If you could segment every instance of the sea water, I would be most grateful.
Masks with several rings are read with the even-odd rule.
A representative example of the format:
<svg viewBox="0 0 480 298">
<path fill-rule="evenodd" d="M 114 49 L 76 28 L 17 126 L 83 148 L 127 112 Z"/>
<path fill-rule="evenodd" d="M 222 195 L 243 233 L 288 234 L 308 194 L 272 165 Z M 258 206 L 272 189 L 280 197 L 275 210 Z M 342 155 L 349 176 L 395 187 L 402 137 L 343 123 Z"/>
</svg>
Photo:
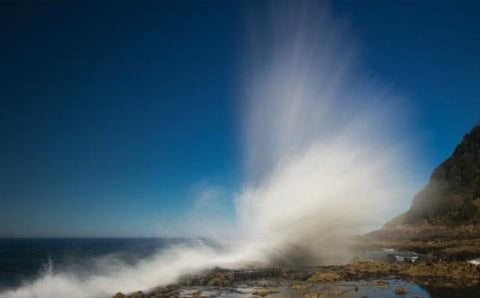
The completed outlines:
<svg viewBox="0 0 480 298">
<path fill-rule="evenodd" d="M 2 238 L 0 242 L 0 290 L 8 288 L 15 288 L 26 282 L 33 280 L 48 270 L 59 271 L 71 270 L 88 273 L 93 262 L 99 258 L 114 257 L 128 264 L 133 265 L 140 260 L 144 259 L 163 249 L 179 244 L 186 244 L 191 243 L 193 239 L 179 238 Z"/>
</svg>

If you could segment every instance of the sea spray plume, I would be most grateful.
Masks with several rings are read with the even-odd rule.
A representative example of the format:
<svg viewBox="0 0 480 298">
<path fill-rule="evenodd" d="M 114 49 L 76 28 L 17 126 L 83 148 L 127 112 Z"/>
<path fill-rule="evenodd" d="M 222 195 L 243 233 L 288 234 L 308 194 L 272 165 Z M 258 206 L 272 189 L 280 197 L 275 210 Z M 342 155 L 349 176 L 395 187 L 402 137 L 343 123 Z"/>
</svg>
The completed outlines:
<svg viewBox="0 0 480 298">
<path fill-rule="evenodd" d="M 244 232 L 255 242 L 262 242 L 265 259 L 290 263 L 322 264 L 339 262 L 346 257 L 345 236 L 361 232 L 383 222 L 386 217 L 384 213 L 409 189 L 402 178 L 404 164 L 400 162 L 400 142 L 394 138 L 402 126 L 395 114 L 399 112 L 398 98 L 361 73 L 354 44 L 346 23 L 332 18 L 328 13 L 327 7 L 317 2 L 288 2 L 285 6 L 273 1 L 271 28 L 257 25 L 251 27 L 267 30 L 252 38 L 249 48 L 253 62 L 245 74 L 246 96 L 244 130 L 246 170 L 246 186 L 237 199 L 237 213 Z"/>
<path fill-rule="evenodd" d="M 401 123 L 398 118 L 397 98 L 361 74 L 354 45 L 346 23 L 330 17 L 326 6 L 318 2 L 274 2 L 270 7 L 271 18 L 252 23 L 251 41 L 248 45 L 249 62 L 245 70 L 246 78 L 243 83 L 245 100 L 242 125 L 245 155 L 245 185 L 236 198 L 236 219 L 242 238 L 232 243 L 226 243 L 221 252 L 202 243 L 191 246 L 175 246 L 133 264 L 127 264 L 110 257 L 98 259 L 102 266 L 92 268 L 88 274 L 65 270 L 59 272 L 49 271 L 36 280 L 14 290 L 2 293 L 0 297 L 107 297 L 119 291 L 126 292 L 148 289 L 173 282 L 180 276 L 216 266 L 231 267 L 252 263 L 264 263 L 322 264 L 341 262 L 349 251 L 345 248 L 344 236 L 363 231 L 390 216 L 382 213 L 409 189 L 402 178 L 403 171 L 398 159 L 401 148 L 396 140 Z"/>
</svg>

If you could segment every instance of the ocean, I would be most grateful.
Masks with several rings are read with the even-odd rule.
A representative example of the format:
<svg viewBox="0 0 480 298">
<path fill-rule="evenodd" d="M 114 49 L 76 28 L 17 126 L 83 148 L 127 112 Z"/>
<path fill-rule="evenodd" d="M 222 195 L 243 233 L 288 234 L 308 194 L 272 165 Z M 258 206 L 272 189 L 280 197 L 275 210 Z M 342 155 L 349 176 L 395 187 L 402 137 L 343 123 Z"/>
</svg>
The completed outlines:
<svg viewBox="0 0 480 298">
<path fill-rule="evenodd" d="M 34 280 L 47 270 L 58 271 L 66 271 L 75 268 L 77 272 L 88 272 L 88 267 L 93 261 L 106 256 L 114 256 L 126 263 L 133 265 L 140 260 L 147 258 L 159 251 L 177 244 L 188 244 L 193 239 L 177 238 L 1 238 L 0 243 L 0 290 L 19 287 L 24 283 Z"/>
</svg>

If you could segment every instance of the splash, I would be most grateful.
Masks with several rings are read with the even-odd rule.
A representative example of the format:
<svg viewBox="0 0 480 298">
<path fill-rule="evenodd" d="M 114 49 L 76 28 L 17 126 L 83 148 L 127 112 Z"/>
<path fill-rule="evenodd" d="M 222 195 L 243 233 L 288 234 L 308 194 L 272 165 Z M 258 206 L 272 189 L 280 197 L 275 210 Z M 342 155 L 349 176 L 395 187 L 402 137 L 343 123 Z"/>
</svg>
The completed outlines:
<svg viewBox="0 0 480 298">
<path fill-rule="evenodd" d="M 384 221 L 409 188 L 404 179 L 406 163 L 401 157 L 403 149 L 400 143 L 401 127 L 399 97 L 385 89 L 360 70 L 355 44 L 346 22 L 331 17 L 324 4 L 296 1 L 284 6 L 277 2 L 269 8 L 269 22 L 260 23 L 259 19 L 266 19 L 265 15 L 253 16 L 250 25 L 253 30 L 247 43 L 248 66 L 244 70 L 243 86 L 245 101 L 240 111 L 242 115 L 241 131 L 245 155 L 245 185 L 235 198 L 238 240 L 225 242 L 221 251 L 200 243 L 192 247 L 177 246 L 160 252 L 133 265 L 123 263 L 117 259 L 103 258 L 85 276 L 75 272 L 58 272 L 46 271 L 40 278 L 17 289 L 2 293 L 0 297 L 108 297 L 119 291 L 128 293 L 174 282 L 181 274 L 192 273 L 216 266 L 231 268 L 252 264 L 330 264 L 343 262 L 348 259 L 348 236 L 366 231 Z"/>
<path fill-rule="evenodd" d="M 330 17 L 327 6 L 303 1 L 300 6 L 272 6 L 272 29 L 266 34 L 254 35 L 250 49 L 251 67 L 245 71 L 246 103 L 244 107 L 245 121 L 242 125 L 246 156 L 246 186 L 237 199 L 237 213 L 241 227 L 253 239 L 261 239 L 271 251 L 267 253 L 266 259 L 290 263 L 323 264 L 340 262 L 348 258 L 347 237 L 377 226 L 388 218 L 389 208 L 395 207 L 409 188 L 404 179 L 406 163 L 402 157 L 405 148 L 401 143 L 401 98 L 378 84 L 361 70 L 355 44 L 346 22 Z"/>
</svg>

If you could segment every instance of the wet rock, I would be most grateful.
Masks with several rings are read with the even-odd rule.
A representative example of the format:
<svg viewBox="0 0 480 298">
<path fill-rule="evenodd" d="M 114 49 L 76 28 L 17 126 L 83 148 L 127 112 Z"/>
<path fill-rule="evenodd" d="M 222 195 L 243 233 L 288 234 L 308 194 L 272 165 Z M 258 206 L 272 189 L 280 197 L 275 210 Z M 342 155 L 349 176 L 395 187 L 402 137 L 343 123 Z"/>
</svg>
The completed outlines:
<svg viewBox="0 0 480 298">
<path fill-rule="evenodd" d="M 253 280 L 256 280 L 264 278 L 273 278 L 282 276 L 282 271 L 278 269 L 272 268 L 268 269 L 246 270 L 229 270 L 218 268 L 214 268 L 216 269 L 206 271 L 202 273 L 194 275 L 189 275 L 183 276 L 179 282 L 180 285 L 185 286 L 203 286 L 207 285 L 212 286 L 224 286 L 229 285 L 234 282 Z"/>
<path fill-rule="evenodd" d="M 308 282 L 332 282 L 336 281 L 341 280 L 341 276 L 334 272 L 316 272 L 307 279 Z"/>
<path fill-rule="evenodd" d="M 234 281 L 234 277 L 232 275 L 225 272 L 220 272 L 216 274 L 215 275 L 207 284 L 210 286 L 224 286 L 229 285 Z"/>
<path fill-rule="evenodd" d="M 391 264 L 376 260 L 370 261 L 356 261 L 349 264 L 340 268 L 340 274 L 346 278 L 358 278 L 364 276 L 383 276 L 396 273 L 407 268 L 409 264 L 401 263 L 397 263 Z"/>
<path fill-rule="evenodd" d="M 252 293 L 254 296 L 258 296 L 263 297 L 267 296 L 271 294 L 274 294 L 280 292 L 276 289 L 259 289 L 261 290 L 256 290 Z"/>
<path fill-rule="evenodd" d="M 146 297 L 144 293 L 141 291 L 137 291 L 139 292 L 136 292 L 126 295 L 120 292 L 111 297 L 113 298 L 142 298 Z"/>
<path fill-rule="evenodd" d="M 394 291 L 395 294 L 398 295 L 402 295 L 402 296 L 407 294 L 411 291 L 407 288 L 399 287 L 401 288 L 396 288 Z"/>
<path fill-rule="evenodd" d="M 389 288 L 389 284 L 387 282 L 383 281 L 378 281 L 377 283 L 376 281 L 376 285 L 378 288 L 382 288 L 384 289 Z"/>
<path fill-rule="evenodd" d="M 202 291 L 199 291 L 192 293 L 192 298 L 197 298 L 201 297 Z"/>
<path fill-rule="evenodd" d="M 292 289 L 299 290 L 303 290 L 311 288 L 313 285 L 309 283 L 296 283 L 291 286 Z"/>
<path fill-rule="evenodd" d="M 323 294 L 319 293 L 308 293 L 303 295 L 303 298 L 326 298 L 328 297 Z"/>
<path fill-rule="evenodd" d="M 455 279 L 474 280 L 480 278 L 480 267 L 464 262 L 437 262 L 439 263 L 426 264 L 428 263 L 423 263 L 408 267 L 399 273 L 415 277 L 439 277 Z"/>
<path fill-rule="evenodd" d="M 145 296 L 143 292 L 142 291 L 138 291 L 128 295 L 127 297 L 130 298 L 144 298 Z"/>
<path fill-rule="evenodd" d="M 393 254 L 389 254 L 383 258 L 383 261 L 390 264 L 398 262 L 397 261 L 397 259 L 395 255 Z"/>
<path fill-rule="evenodd" d="M 150 296 L 150 297 L 159 298 L 174 298 L 179 297 L 179 288 L 180 287 L 171 285 L 169 286 L 156 288 L 155 290 L 151 291 Z"/>
<path fill-rule="evenodd" d="M 311 271 L 308 272 L 304 270 L 300 270 L 296 269 L 297 270 L 282 270 L 280 276 L 281 277 L 284 279 L 291 280 L 307 280 L 311 275 Z"/>
</svg>

